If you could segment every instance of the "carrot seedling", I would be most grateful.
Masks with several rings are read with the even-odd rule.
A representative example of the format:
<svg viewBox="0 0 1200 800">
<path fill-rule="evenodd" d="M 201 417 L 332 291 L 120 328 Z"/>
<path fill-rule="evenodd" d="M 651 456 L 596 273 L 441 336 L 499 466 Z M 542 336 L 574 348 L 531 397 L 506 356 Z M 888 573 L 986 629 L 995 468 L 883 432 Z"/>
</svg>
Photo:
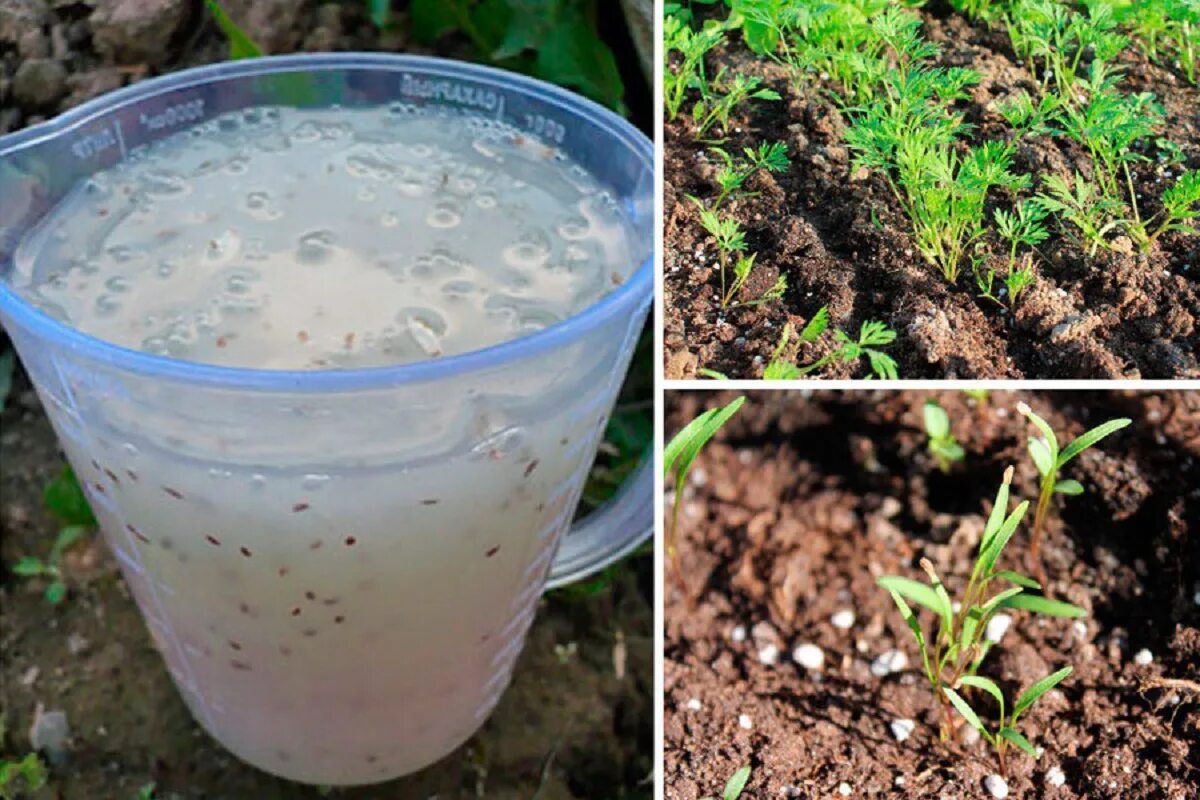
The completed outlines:
<svg viewBox="0 0 1200 800">
<path fill-rule="evenodd" d="M 782 172 L 790 165 L 786 153 L 786 146 L 783 142 L 761 143 L 757 149 L 744 148 L 744 158 L 735 158 L 719 147 L 710 148 L 710 152 L 714 153 L 723 162 L 723 166 L 717 171 L 715 178 L 720 191 L 712 206 L 715 211 L 727 198 L 745 197 L 754 196 L 741 191 L 745 182 L 760 169 L 770 172 Z"/>
<path fill-rule="evenodd" d="M 665 539 L 666 552 L 676 575 L 680 575 L 677 560 L 676 533 L 683 494 L 688 476 L 699 452 L 716 433 L 742 406 L 745 400 L 744 395 L 721 407 L 705 411 L 690 422 L 665 445 L 663 452 L 663 465 L 664 477 L 674 476 L 674 497 L 670 520 Z"/>
<path fill-rule="evenodd" d="M 1047 692 L 1067 677 L 1073 672 L 1073 667 L 1067 666 L 1040 680 L 1026 689 L 1011 707 L 1011 714 L 1007 716 L 1003 693 L 995 682 L 983 676 L 971 675 L 963 676 L 955 687 L 944 687 L 943 691 L 957 712 L 991 744 L 997 754 L 1001 777 L 1007 777 L 1007 748 L 1011 743 L 1035 759 L 1039 758 L 1038 752 L 1017 727 L 1020 715 L 1029 708 Z M 958 692 L 963 685 L 982 690 L 995 699 L 999 706 L 999 719 L 995 734 L 988 730 L 978 715 Z"/>
<path fill-rule="evenodd" d="M 789 323 L 785 326 L 775 350 L 763 373 L 763 380 L 794 380 L 816 371 L 833 362 L 852 364 L 865 357 L 875 378 L 896 380 L 898 376 L 897 364 L 890 356 L 875 348 L 891 344 L 897 335 L 882 322 L 870 321 L 863 323 L 856 340 L 840 330 L 833 331 L 839 347 L 814 363 L 801 367 L 793 363 L 796 348 L 799 344 L 816 341 L 825 331 L 829 324 L 829 315 L 827 307 L 822 307 L 807 324 L 793 343 L 792 338 L 794 330 Z M 792 352 L 792 357 L 784 356 L 787 351 Z"/>
<path fill-rule="evenodd" d="M 754 267 L 756 254 L 745 254 L 745 235 L 736 219 L 729 217 L 721 217 L 714 211 L 700 206 L 701 225 L 716 241 L 718 252 L 718 267 L 720 279 L 720 294 L 719 299 L 721 308 L 757 305 L 782 298 L 787 288 L 786 275 L 779 275 L 772 287 L 757 298 L 745 301 L 734 301 L 748 279 Z M 727 283 L 727 273 L 730 269 L 733 273 L 731 281 Z"/>
<path fill-rule="evenodd" d="M 1060 450 L 1058 440 L 1052 428 L 1024 402 L 1019 402 L 1016 409 L 1037 428 L 1042 437 L 1028 437 L 1028 451 L 1041 477 L 1039 495 L 1030 543 L 1030 558 L 1041 582 L 1045 584 L 1045 574 L 1040 555 L 1041 540 L 1046 515 L 1053 495 L 1057 493 L 1072 496 L 1083 494 L 1084 488 L 1078 481 L 1072 479 L 1058 480 L 1058 472 L 1071 460 L 1109 435 L 1130 425 L 1132 420 L 1128 418 L 1119 418 L 1108 421 L 1084 433 Z"/>
<path fill-rule="evenodd" d="M 28 578 L 39 577 L 50 579 L 44 594 L 46 601 L 56 606 L 66 598 L 67 587 L 62 578 L 60 564 L 63 553 L 87 536 L 98 524 L 71 467 L 65 465 L 60 474 L 49 483 L 44 490 L 43 501 L 46 508 L 61 524 L 46 560 L 33 556 L 22 556 L 11 569 L 17 575 Z"/>
<path fill-rule="evenodd" d="M 923 409 L 923 421 L 929 439 L 928 448 L 942 472 L 948 474 L 953 464 L 964 459 L 964 451 L 953 435 L 947 413 L 935 400 L 930 399 L 925 402 Z"/>
<path fill-rule="evenodd" d="M 1030 502 L 1024 500 L 1010 513 L 1008 508 L 1013 469 L 1010 465 L 1005 474 L 983 532 L 976 561 L 959 603 L 954 604 L 930 561 L 922 558 L 920 564 L 930 584 L 899 576 L 882 576 L 877 583 L 890 593 L 920 649 L 922 667 L 942 714 L 941 737 L 945 741 L 954 727 L 951 695 L 944 690 L 973 682 L 963 679 L 975 675 L 993 644 L 986 636 L 988 624 L 996 613 L 1004 609 L 1020 609 L 1058 617 L 1082 617 L 1087 613 L 1081 608 L 1028 592 L 1042 588 L 1037 581 L 1018 573 L 998 568 L 999 558 L 1025 515 Z M 910 602 L 927 608 L 937 615 L 936 631 L 932 637 L 927 637 L 910 606 Z M 1000 581 L 1011 586 L 988 596 L 994 581 Z"/>
</svg>

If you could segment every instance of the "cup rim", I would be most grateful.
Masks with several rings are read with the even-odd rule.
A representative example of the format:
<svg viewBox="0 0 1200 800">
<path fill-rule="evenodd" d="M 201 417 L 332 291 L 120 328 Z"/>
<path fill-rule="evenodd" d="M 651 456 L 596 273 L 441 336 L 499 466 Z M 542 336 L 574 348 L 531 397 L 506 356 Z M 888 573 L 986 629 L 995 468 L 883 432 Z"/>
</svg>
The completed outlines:
<svg viewBox="0 0 1200 800">
<path fill-rule="evenodd" d="M 115 368 L 148 376 L 216 386 L 297 392 L 320 392 L 367 389 L 436 380 L 519 361 L 542 354 L 579 339 L 614 317 L 631 314 L 639 303 L 652 299 L 655 246 L 651 244 L 649 255 L 619 287 L 580 312 L 540 331 L 463 353 L 421 361 L 382 366 L 329 370 L 278 370 L 199 363 L 135 350 L 89 335 L 42 312 L 19 296 L 7 282 L 0 279 L 0 316 L 33 335 Z M 448 78 L 463 78 L 509 91 L 516 90 L 589 121 L 623 144 L 653 176 L 655 150 L 650 139 L 625 119 L 593 101 L 545 81 L 491 67 L 430 56 L 399 54 L 338 52 L 271 56 L 200 66 L 149 79 L 94 98 L 47 121 L 0 138 L 0 158 L 41 141 L 55 138 L 117 108 L 192 84 L 275 73 L 359 69 L 435 71 Z"/>
</svg>

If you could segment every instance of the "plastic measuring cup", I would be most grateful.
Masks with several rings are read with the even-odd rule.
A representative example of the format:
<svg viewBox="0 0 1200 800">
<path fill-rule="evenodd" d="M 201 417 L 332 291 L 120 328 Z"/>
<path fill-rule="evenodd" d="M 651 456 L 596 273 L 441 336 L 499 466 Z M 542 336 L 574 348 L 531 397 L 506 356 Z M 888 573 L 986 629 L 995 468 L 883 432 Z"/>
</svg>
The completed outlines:
<svg viewBox="0 0 1200 800">
<path fill-rule="evenodd" d="M 653 525 L 651 468 L 644 463 L 613 500 L 571 529 L 571 517 L 652 299 L 653 144 L 618 116 L 556 87 L 501 71 L 424 57 L 340 54 L 270 58 L 204 67 L 144 82 L 86 104 L 46 123 L 0 139 L 0 314 L 181 694 L 202 726 L 237 756 L 263 769 L 299 781 L 336 785 L 376 782 L 417 770 L 453 750 L 480 726 L 503 693 L 544 589 L 580 578 L 624 555 L 649 535 Z M 148 143 L 221 113 L 260 105 L 371 107 L 399 100 L 427 113 L 483 115 L 506 122 L 561 148 L 618 197 L 636 234 L 640 265 L 624 283 L 585 311 L 534 334 L 466 354 L 390 367 L 333 371 L 268 371 L 197 364 L 125 349 L 76 331 L 26 303 L 9 285 L 17 243 L 75 184 Z"/>
</svg>

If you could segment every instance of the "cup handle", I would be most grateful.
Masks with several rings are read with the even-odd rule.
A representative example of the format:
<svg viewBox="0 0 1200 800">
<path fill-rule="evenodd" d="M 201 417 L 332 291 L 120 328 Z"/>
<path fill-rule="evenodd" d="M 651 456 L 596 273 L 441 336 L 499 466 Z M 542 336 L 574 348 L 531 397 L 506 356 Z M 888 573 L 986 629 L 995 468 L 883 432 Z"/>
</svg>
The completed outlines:
<svg viewBox="0 0 1200 800">
<path fill-rule="evenodd" d="M 653 458 L 647 456 L 612 498 L 577 523 L 566 533 L 549 573 L 546 586 L 547 590 L 580 580 L 602 569 L 631 552 L 654 533 L 654 501 Z"/>
</svg>

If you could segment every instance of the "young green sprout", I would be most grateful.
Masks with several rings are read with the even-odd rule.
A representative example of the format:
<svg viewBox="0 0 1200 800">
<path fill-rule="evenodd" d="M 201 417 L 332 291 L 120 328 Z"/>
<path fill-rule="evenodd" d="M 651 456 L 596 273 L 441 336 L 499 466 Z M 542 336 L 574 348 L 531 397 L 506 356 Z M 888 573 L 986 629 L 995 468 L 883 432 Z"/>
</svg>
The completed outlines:
<svg viewBox="0 0 1200 800">
<path fill-rule="evenodd" d="M 664 105 L 670 120 L 677 118 L 688 88 L 694 88 L 700 91 L 702 97 L 708 95 L 710 90 L 704 71 L 704 55 L 720 42 L 724 35 L 724 28 L 720 26 L 708 26 L 697 32 L 676 15 L 668 14 L 663 19 L 664 55 L 668 62 L 663 72 L 663 87 Z M 670 63 L 672 53 L 679 53 L 680 60 L 672 67 Z"/>
<path fill-rule="evenodd" d="M 700 208 L 701 225 L 716 241 L 718 252 L 718 264 L 720 279 L 720 292 L 719 299 L 721 308 L 758 305 L 783 298 L 787 288 L 786 276 L 780 274 L 771 288 L 755 299 L 735 302 L 736 297 L 748 279 L 754 266 L 756 254 L 745 255 L 745 235 L 736 219 L 729 217 L 721 217 L 713 210 L 705 208 L 696 201 Z M 727 269 L 732 266 L 733 280 L 727 283 Z"/>
<path fill-rule="evenodd" d="M 902 576 L 884 576 L 877 583 L 889 592 L 918 644 L 923 670 L 942 714 L 940 737 L 946 741 L 954 727 L 951 696 L 944 689 L 973 684 L 963 679 L 975 675 L 994 642 L 986 637 L 987 626 L 995 614 L 1004 609 L 1019 609 L 1058 617 L 1083 617 L 1084 609 L 1026 591 L 1040 589 L 1039 583 L 1024 575 L 998 568 L 999 558 L 1028 509 L 1028 501 L 1021 502 L 1010 514 L 1008 508 L 1013 469 L 1010 465 L 1006 470 L 981 538 L 977 558 L 958 605 L 954 604 L 930 561 L 922 557 L 920 565 L 929 580 L 929 585 Z M 927 638 L 910 606 L 910 602 L 934 611 L 938 620 L 934 634 Z M 993 594 L 988 593 L 996 580 L 1011 585 Z"/>
<path fill-rule="evenodd" d="M 670 519 L 666 533 L 665 544 L 666 553 L 675 574 L 679 578 L 678 558 L 676 533 L 683 495 L 689 473 L 696 457 L 704 446 L 712 437 L 741 407 L 746 399 L 742 395 L 723 407 L 707 410 L 691 421 L 666 444 L 663 451 L 663 465 L 664 477 L 674 476 L 674 496 Z"/>
<path fill-rule="evenodd" d="M 1025 402 L 1019 402 L 1016 409 L 1033 424 L 1041 434 L 1040 438 L 1028 437 L 1028 451 L 1041 477 L 1039 495 L 1030 542 L 1029 556 L 1040 582 L 1046 584 L 1044 567 L 1040 557 L 1041 540 L 1046 515 L 1053 495 L 1057 493 L 1072 496 L 1082 494 L 1084 490 L 1079 482 L 1072 479 L 1058 480 L 1058 472 L 1074 458 L 1109 435 L 1130 425 L 1132 420 L 1128 418 L 1116 418 L 1089 430 L 1060 449 L 1057 437 L 1047 422 L 1031 410 Z"/>
<path fill-rule="evenodd" d="M 739 73 L 733 77 L 732 81 L 724 81 L 724 68 L 712 81 L 713 90 L 699 100 L 693 108 L 693 114 L 697 136 L 704 136 L 715 124 L 724 132 L 728 132 L 729 120 L 734 110 L 744 101 L 753 99 L 768 100 L 782 100 L 781 96 L 773 90 L 762 86 L 762 79 L 756 75 L 748 77 Z M 719 86 L 724 87 L 724 94 L 719 94 L 714 89 Z"/>
<path fill-rule="evenodd" d="M 73 471 L 66 465 L 61 471 L 45 488 L 43 498 L 44 506 L 62 525 L 56 536 L 49 553 L 45 561 L 35 556 L 23 556 L 12 567 L 14 574 L 23 577 L 41 577 L 49 579 L 44 595 L 46 600 L 53 605 L 61 603 L 67 595 L 67 587 L 62 577 L 59 565 L 63 554 L 92 531 L 96 527 L 97 522 Z"/>
<path fill-rule="evenodd" d="M 990 743 L 996 752 L 1001 776 L 1007 778 L 1007 746 L 1013 744 L 1035 759 L 1039 758 L 1038 752 L 1017 727 L 1020 715 L 1030 707 L 1047 692 L 1067 677 L 1073 672 L 1073 667 L 1067 666 L 1038 681 L 1026 689 L 1011 707 L 1011 714 L 1007 716 L 1003 694 L 998 685 L 990 679 L 976 675 L 963 675 L 955 687 L 943 686 L 943 691 L 957 712 Z M 990 732 L 975 711 L 958 692 L 964 686 L 979 689 L 989 694 L 999 704 L 999 719 L 995 733 Z"/>
<path fill-rule="evenodd" d="M 720 800 L 739 800 L 742 792 L 751 774 L 751 767 L 745 766 L 736 771 L 729 779 L 724 789 Z M 702 800 L 718 800 L 710 796 Z"/>
<path fill-rule="evenodd" d="M 838 348 L 809 365 L 800 367 L 783 354 L 791 348 L 794 357 L 794 346 L 804 343 L 816 341 L 825 331 L 829 324 L 828 307 L 822 307 L 807 324 L 793 344 L 792 339 L 794 330 L 790 324 L 786 324 L 780 339 L 762 375 L 764 380 L 794 380 L 816 371 L 835 361 L 850 365 L 862 358 L 866 358 L 875 378 L 895 380 L 898 376 L 897 365 L 891 357 L 874 348 L 891 344 L 897 335 L 882 322 L 870 321 L 863 323 L 857 341 L 840 330 L 834 330 L 834 336 L 839 344 Z"/>
<path fill-rule="evenodd" d="M 929 438 L 928 448 L 942 472 L 948 474 L 953 463 L 960 461 L 964 458 L 964 450 L 954 437 L 951 430 L 949 417 L 943 408 L 932 398 L 925 402 L 923 410 L 924 425 Z"/>
<path fill-rule="evenodd" d="M 721 191 L 711 206 L 717 210 L 727 197 L 752 196 L 741 191 L 742 187 L 749 178 L 761 169 L 771 172 L 781 172 L 786 169 L 789 163 L 786 153 L 786 146 L 783 142 L 761 143 L 757 149 L 744 148 L 745 158 L 735 158 L 718 146 L 709 150 L 722 160 L 723 164 L 714 177 Z"/>
<path fill-rule="evenodd" d="M 1009 244 L 1007 268 L 1004 280 L 1008 295 L 1009 308 L 1014 308 L 1021 293 L 1035 281 L 1032 266 L 1032 253 L 1026 252 L 1019 265 L 1017 255 L 1018 247 L 1023 245 L 1032 248 L 1046 240 L 1050 234 L 1042 222 L 1049 213 L 1044 206 L 1033 200 L 1025 200 L 1016 206 L 1012 213 L 997 208 L 994 215 L 998 235 Z M 990 296 L 990 277 L 987 295 Z"/>
</svg>

